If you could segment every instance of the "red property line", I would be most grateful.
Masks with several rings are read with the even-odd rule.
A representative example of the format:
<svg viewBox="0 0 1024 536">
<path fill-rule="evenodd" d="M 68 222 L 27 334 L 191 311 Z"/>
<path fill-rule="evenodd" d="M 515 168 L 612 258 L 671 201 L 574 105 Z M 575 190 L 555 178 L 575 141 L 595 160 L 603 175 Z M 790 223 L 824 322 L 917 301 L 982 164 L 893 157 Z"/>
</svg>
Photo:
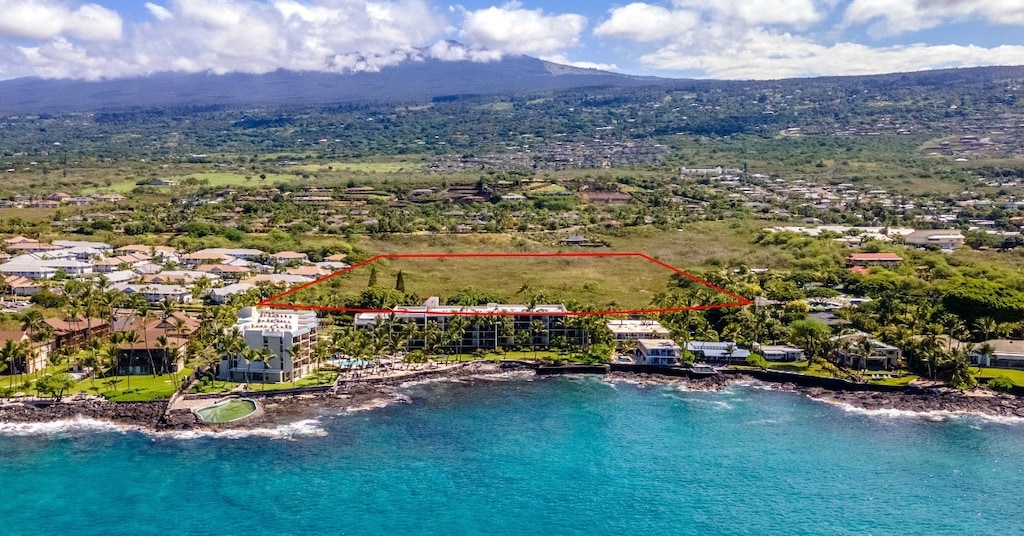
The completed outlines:
<svg viewBox="0 0 1024 536">
<path fill-rule="evenodd" d="M 356 313 L 411 314 L 424 314 L 424 311 L 414 311 L 410 309 L 372 309 L 348 307 L 290 304 L 275 303 L 287 296 L 382 259 L 505 258 L 582 257 L 586 258 L 605 257 L 633 257 L 640 258 L 685 277 L 696 283 L 737 300 L 733 302 L 682 307 L 620 310 L 547 312 L 540 311 L 510 312 L 455 311 L 436 314 L 459 316 L 598 316 L 665 313 L 719 309 L 751 305 L 751 301 L 689 273 L 642 253 L 630 252 L 617 252 L 595 253 L 588 252 L 572 253 L 555 253 L 453 253 L 439 254 L 425 253 L 403 254 L 381 254 L 315 280 L 270 297 L 257 303 L 258 306 L 304 310 Z"/>
</svg>

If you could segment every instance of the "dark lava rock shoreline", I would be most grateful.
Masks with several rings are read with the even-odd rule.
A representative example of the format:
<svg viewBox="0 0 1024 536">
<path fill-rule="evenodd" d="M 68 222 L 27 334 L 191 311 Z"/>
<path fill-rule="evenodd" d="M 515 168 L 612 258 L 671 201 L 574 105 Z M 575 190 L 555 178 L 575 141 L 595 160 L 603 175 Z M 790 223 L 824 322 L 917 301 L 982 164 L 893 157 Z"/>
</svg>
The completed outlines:
<svg viewBox="0 0 1024 536">
<path fill-rule="evenodd" d="M 609 381 L 618 381 L 640 385 L 684 385 L 687 389 L 714 391 L 734 385 L 758 385 L 769 389 L 802 393 L 813 399 L 869 410 L 896 410 L 920 413 L 941 412 L 974 414 L 1024 419 L 1024 398 L 980 389 L 967 393 L 946 389 L 909 389 L 903 392 L 834 391 L 816 387 L 802 387 L 789 383 L 769 383 L 744 375 L 719 375 L 698 379 L 692 379 L 644 373 L 614 372 L 603 376 Z M 408 382 L 439 380 L 478 381 L 502 381 L 501 373 L 530 372 L 528 368 L 503 369 L 491 364 L 480 364 L 412 378 L 396 378 L 373 382 L 354 382 L 347 384 L 336 394 L 324 391 L 297 394 L 261 395 L 257 397 L 265 411 L 259 418 L 239 423 L 230 427 L 244 429 L 381 406 L 386 404 L 408 402 L 402 386 Z M 151 430 L 225 429 L 230 426 L 203 425 L 189 410 L 166 411 L 167 401 L 135 402 L 111 402 L 99 399 L 65 398 L 63 402 L 37 401 L 16 401 L 0 402 L 0 423 L 36 423 L 87 418 Z"/>
</svg>

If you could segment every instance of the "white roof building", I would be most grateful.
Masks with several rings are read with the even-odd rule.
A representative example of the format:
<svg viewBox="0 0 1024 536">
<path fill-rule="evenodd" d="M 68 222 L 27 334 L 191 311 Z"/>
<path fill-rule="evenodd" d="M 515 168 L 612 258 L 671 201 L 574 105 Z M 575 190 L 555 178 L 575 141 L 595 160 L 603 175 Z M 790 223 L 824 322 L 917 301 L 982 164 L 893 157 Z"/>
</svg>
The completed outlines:
<svg viewBox="0 0 1024 536">
<path fill-rule="evenodd" d="M 223 287 L 210 289 L 209 293 L 211 301 L 218 304 L 223 304 L 227 302 L 232 295 L 243 294 L 256 287 L 254 285 L 243 283 L 234 283 Z"/>
<path fill-rule="evenodd" d="M 680 364 L 681 353 L 682 349 L 675 341 L 668 339 L 641 339 L 637 341 L 637 354 L 636 363 L 642 365 L 674 366 Z"/>
<path fill-rule="evenodd" d="M 645 319 L 617 319 L 607 321 L 607 326 L 613 335 L 613 340 L 619 341 L 649 339 L 665 339 L 669 338 L 670 330 L 662 326 L 658 321 Z"/>
<path fill-rule="evenodd" d="M 143 294 L 149 303 L 155 303 L 162 302 L 168 299 L 175 302 L 184 303 L 192 301 L 192 295 L 189 288 L 179 285 L 155 284 L 126 284 L 122 283 L 113 285 L 113 288 L 118 289 L 127 294 Z"/>
<path fill-rule="evenodd" d="M 272 357 L 265 363 L 260 360 L 248 361 L 244 355 L 223 355 L 219 373 L 222 378 L 237 381 L 281 382 L 294 380 L 307 374 L 312 370 L 312 349 L 316 341 L 319 322 L 315 312 L 251 307 L 246 307 L 239 312 L 235 327 L 242 335 L 248 348 L 255 350 L 268 349 Z"/>
</svg>

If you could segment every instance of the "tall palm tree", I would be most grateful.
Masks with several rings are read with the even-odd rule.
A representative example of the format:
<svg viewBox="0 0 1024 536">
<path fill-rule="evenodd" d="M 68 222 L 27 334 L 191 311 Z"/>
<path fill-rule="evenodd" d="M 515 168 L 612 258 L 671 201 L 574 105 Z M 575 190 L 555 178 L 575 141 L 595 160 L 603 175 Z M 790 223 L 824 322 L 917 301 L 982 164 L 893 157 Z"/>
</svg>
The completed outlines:
<svg viewBox="0 0 1024 536">
<path fill-rule="evenodd" d="M 446 328 L 446 332 L 445 336 L 449 344 L 453 344 L 456 349 L 456 356 L 461 355 L 461 351 L 463 346 L 463 340 L 468 327 L 469 321 L 465 316 L 456 316 L 449 321 Z"/>
<path fill-rule="evenodd" d="M 948 374 L 949 378 L 947 381 L 950 386 L 959 389 L 969 389 L 973 387 L 978 383 L 970 371 L 970 361 L 967 349 L 960 347 L 951 351 L 943 362 L 944 376 Z"/>
<path fill-rule="evenodd" d="M 268 380 L 268 372 L 270 365 L 270 361 L 277 357 L 266 346 L 257 351 L 257 358 L 261 363 L 263 367 L 261 386 L 261 391 L 265 389 L 265 386 Z"/>
<path fill-rule="evenodd" d="M 45 324 L 45 319 L 43 313 L 38 309 L 33 307 L 26 310 L 20 316 L 21 329 L 26 332 L 31 339 Z"/>
<path fill-rule="evenodd" d="M 128 361 L 126 369 L 126 380 L 127 384 L 126 388 L 130 390 L 130 380 L 132 373 L 132 364 L 134 360 L 134 349 L 132 346 L 136 344 L 140 339 L 138 331 L 134 330 L 128 330 L 130 331 L 120 332 L 120 342 L 129 345 L 128 356 Z M 110 337 L 113 341 L 114 336 Z"/>
<path fill-rule="evenodd" d="M 444 337 L 444 332 L 436 321 L 432 320 L 428 320 L 424 328 L 425 344 L 425 349 L 428 355 L 435 355 L 439 346 L 443 343 Z"/>
<path fill-rule="evenodd" d="M 866 369 L 867 367 L 868 358 L 872 356 L 875 350 L 874 342 L 869 337 L 861 337 L 856 344 L 856 351 L 860 358 L 860 369 Z"/>
<path fill-rule="evenodd" d="M 19 373 L 21 360 L 26 358 L 28 354 L 28 347 L 22 342 L 16 342 L 12 340 L 7 340 L 2 348 L 0 346 L 0 361 L 5 363 L 9 372 L 9 389 L 13 391 L 15 375 Z"/>
<path fill-rule="evenodd" d="M 537 357 L 537 340 L 547 332 L 544 322 L 539 319 L 535 319 L 530 323 L 531 345 L 535 360 Z"/>
<path fill-rule="evenodd" d="M 246 366 L 245 383 L 247 384 L 251 383 L 251 367 L 253 363 L 259 360 L 259 351 L 252 348 L 246 347 L 242 352 L 243 357 L 246 361 Z"/>
<path fill-rule="evenodd" d="M 166 334 L 160 334 L 157 338 L 156 342 L 161 351 L 161 360 L 159 367 L 160 373 L 164 373 L 168 372 L 167 364 L 169 359 L 170 349 L 173 345 L 169 338 Z"/>
<path fill-rule="evenodd" d="M 997 330 L 998 324 L 992 317 L 980 317 L 975 322 L 975 326 L 982 336 L 982 341 L 986 341 L 990 339 L 992 334 Z"/>
</svg>

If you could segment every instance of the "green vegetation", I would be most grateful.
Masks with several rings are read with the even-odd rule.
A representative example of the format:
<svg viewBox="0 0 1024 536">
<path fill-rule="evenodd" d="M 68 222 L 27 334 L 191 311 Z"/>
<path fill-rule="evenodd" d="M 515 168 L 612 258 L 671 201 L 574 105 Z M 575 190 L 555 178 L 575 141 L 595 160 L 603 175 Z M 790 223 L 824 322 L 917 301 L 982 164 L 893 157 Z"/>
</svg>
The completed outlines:
<svg viewBox="0 0 1024 536">
<path fill-rule="evenodd" d="M 1004 383 L 1007 381 L 1016 386 L 1024 387 L 1024 370 L 997 368 L 986 368 L 983 367 L 975 369 L 978 371 L 976 375 L 979 379 L 988 379 L 988 383 L 991 387 L 991 382 L 996 379 L 1001 378 L 1000 382 Z"/>
<path fill-rule="evenodd" d="M 989 388 L 996 391 L 1007 392 L 1011 391 L 1015 384 L 1006 375 L 1001 375 L 993 378 L 986 383 Z"/>
<path fill-rule="evenodd" d="M 613 258 L 553 257 L 474 257 L 468 258 L 383 259 L 356 269 L 286 298 L 286 303 L 350 306 L 389 307 L 400 304 L 415 304 L 429 296 L 440 296 L 445 302 L 472 305 L 491 303 L 565 303 L 575 307 L 587 305 L 599 308 L 634 309 L 649 307 L 655 295 L 668 285 L 673 272 L 637 257 Z M 367 284 L 373 287 L 382 282 L 391 285 L 398 281 L 400 273 L 403 292 L 380 287 L 367 291 Z"/>
<path fill-rule="evenodd" d="M 388 253 L 643 252 L 747 298 L 763 298 L 762 307 L 668 313 L 657 316 L 677 340 L 729 340 L 744 348 L 760 343 L 796 343 L 811 357 L 805 365 L 766 363 L 812 374 L 900 383 L 916 375 L 969 389 L 976 380 L 968 355 L 987 339 L 1024 336 L 1024 241 L 1018 234 L 1024 213 L 1014 202 L 1024 194 L 1020 131 L 983 126 L 1019 123 L 1019 69 L 940 73 L 916 85 L 891 77 L 752 83 L 701 81 L 633 88 L 597 88 L 495 97 L 463 97 L 435 102 L 274 109 L 107 110 L 96 113 L 5 118 L 0 148 L 6 168 L 0 192 L 26 207 L 0 209 L 0 233 L 47 239 L 62 238 L 174 246 L 188 253 L 212 246 L 302 251 L 314 262 L 342 253 L 350 264 Z M 698 306 L 722 302 L 722 295 L 639 259 L 449 259 L 382 260 L 291 296 L 290 302 L 384 308 L 437 295 L 450 304 L 562 302 L 571 310 Z M 406 350 L 414 360 L 467 358 L 461 321 L 455 327 L 353 334 L 338 327 L 318 359 L 341 352 L 371 361 Z M 47 374 L 61 374 L 72 361 L 95 369 L 96 377 L 69 388 L 122 400 L 168 396 L 177 379 L 118 376 L 116 345 L 93 341 L 75 356 L 59 355 Z M 949 226 L 965 233 L 968 246 L 952 253 L 912 249 L 859 230 L 823 232 L 817 237 L 768 229 L 808 222 L 879 228 Z M 37 310 L 72 319 L 137 306 L 116 292 L 81 285 L 64 273 L 31 299 Z M 520 325 L 496 345 L 535 359 L 601 361 L 606 342 L 597 325 L 586 325 L 594 341 L 551 340 Z M 205 321 L 184 357 L 191 369 L 209 372 L 228 343 L 222 335 L 237 308 L 281 291 L 264 283 Z M 902 349 L 894 378 L 873 377 L 835 359 L 840 352 L 867 351 L 870 337 Z M 865 305 L 836 310 L 838 321 L 829 326 L 807 317 L 840 293 L 870 299 Z M 845 257 L 854 252 L 894 252 L 904 261 L 850 272 Z M 30 392 L 33 380 L 17 372 L 21 351 L 11 346 L 0 360 L 13 373 L 6 390 Z M 127 196 L 45 208 L 57 191 L 72 195 L 119 191 Z M 682 172 L 679 168 L 736 167 L 726 175 Z M 293 385 L 328 385 L 334 376 L 323 374 Z M 59 396 L 59 380 L 45 380 L 43 391 Z M 21 326 L 19 314 L 0 318 L 5 327 Z M 347 327 L 352 317 L 332 314 L 329 321 Z M 271 263 L 275 273 L 295 268 L 297 263 Z M 570 235 L 597 249 L 565 245 Z M 189 309 L 203 315 L 215 309 L 196 304 Z M 231 389 L 231 383 L 212 384 L 197 389 Z"/>
<path fill-rule="evenodd" d="M 117 376 L 99 379 L 86 379 L 79 382 L 68 392 L 73 393 L 80 392 L 103 397 L 113 401 L 145 401 L 165 399 L 169 399 L 180 385 L 181 379 L 187 376 L 191 371 L 186 370 L 177 374 L 149 375 L 134 375 L 129 378 L 125 376 Z"/>
</svg>

